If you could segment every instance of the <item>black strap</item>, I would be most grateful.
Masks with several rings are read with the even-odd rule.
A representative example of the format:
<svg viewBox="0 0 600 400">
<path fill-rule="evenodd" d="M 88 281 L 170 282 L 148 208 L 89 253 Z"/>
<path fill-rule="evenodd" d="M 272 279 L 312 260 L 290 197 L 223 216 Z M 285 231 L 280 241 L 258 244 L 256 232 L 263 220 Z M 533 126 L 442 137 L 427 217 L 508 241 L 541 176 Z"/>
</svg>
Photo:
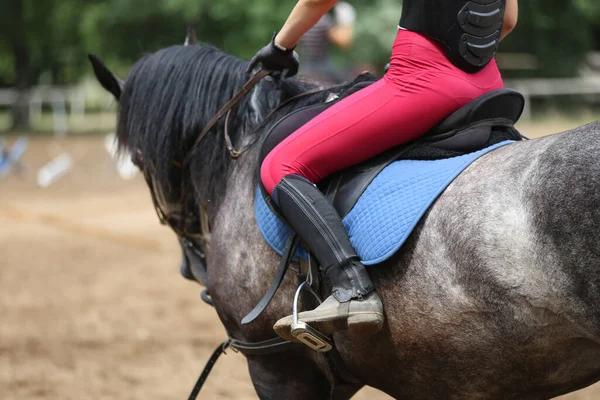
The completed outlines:
<svg viewBox="0 0 600 400">
<path fill-rule="evenodd" d="M 216 348 L 211 357 L 206 364 L 202 373 L 198 379 L 193 389 L 188 398 L 188 400 L 196 400 L 199 393 L 201 389 L 212 369 L 216 362 L 224 351 L 229 347 L 231 343 L 230 339 L 228 339 L 225 341 Z"/>
<path fill-rule="evenodd" d="M 207 304 L 214 307 L 212 299 L 207 289 L 206 289 L 201 292 L 201 299 Z"/>
<path fill-rule="evenodd" d="M 245 355 L 265 355 L 300 348 L 305 346 L 299 343 L 289 342 L 279 337 L 275 337 L 275 338 L 259 342 L 243 342 L 230 338 L 230 345 L 233 349 L 241 352 Z"/>
<path fill-rule="evenodd" d="M 284 339 L 277 337 L 263 341 L 257 342 L 245 342 L 232 338 L 230 335 L 228 341 L 229 342 L 228 346 L 237 351 L 241 352 L 245 355 L 263 355 L 286 351 L 291 349 L 303 347 L 303 345 L 299 343 L 289 342 Z M 214 308 L 212 299 L 208 291 L 204 290 L 201 294 L 201 299 Z"/>
<path fill-rule="evenodd" d="M 274 296 L 283 280 L 288 269 L 293 259 L 299 240 L 298 235 L 292 235 L 287 241 L 285 246 L 284 253 L 282 257 L 274 279 L 269 288 L 263 297 L 249 314 L 244 317 L 241 322 L 244 325 L 252 322 L 261 314 L 268 305 Z"/>
<path fill-rule="evenodd" d="M 334 375 L 342 381 L 340 382 L 351 384 L 362 384 L 350 371 L 343 360 L 336 346 L 334 345 L 332 350 L 324 354 L 327 360 L 332 371 L 334 371 Z"/>
<path fill-rule="evenodd" d="M 203 139 L 208 133 L 223 116 L 243 99 L 249 91 L 265 77 L 271 73 L 267 70 L 261 70 L 252 76 L 250 80 L 245 83 L 240 91 L 220 109 L 217 113 L 208 123 L 200 134 L 199 134 L 189 152 L 188 151 L 188 156 L 191 154 L 193 149 L 196 148 Z M 184 165 L 189 161 L 187 156 L 183 163 Z"/>
</svg>

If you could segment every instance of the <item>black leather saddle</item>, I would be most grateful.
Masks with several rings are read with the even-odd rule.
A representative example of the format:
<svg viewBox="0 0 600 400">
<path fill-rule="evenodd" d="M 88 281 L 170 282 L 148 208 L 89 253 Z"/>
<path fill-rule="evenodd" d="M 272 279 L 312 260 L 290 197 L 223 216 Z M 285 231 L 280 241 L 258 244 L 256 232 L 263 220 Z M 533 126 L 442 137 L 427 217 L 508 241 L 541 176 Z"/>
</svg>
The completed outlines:
<svg viewBox="0 0 600 400">
<path fill-rule="evenodd" d="M 519 92 L 509 89 L 499 89 L 487 93 L 469 103 L 439 123 L 425 135 L 417 140 L 397 147 L 355 166 L 336 173 L 319 183 L 319 187 L 332 202 L 342 218 L 350 211 L 369 184 L 389 164 L 400 159 L 431 160 L 455 157 L 483 149 L 506 140 L 523 140 L 522 136 L 514 127 L 524 109 L 524 98 Z M 373 82 L 360 82 L 342 96 L 334 101 L 309 106 L 298 109 L 279 120 L 269 131 L 261 149 L 259 166 L 273 148 L 303 125 L 343 98 L 371 84 Z M 261 188 L 265 200 L 271 209 L 276 212 L 269 195 Z"/>
</svg>

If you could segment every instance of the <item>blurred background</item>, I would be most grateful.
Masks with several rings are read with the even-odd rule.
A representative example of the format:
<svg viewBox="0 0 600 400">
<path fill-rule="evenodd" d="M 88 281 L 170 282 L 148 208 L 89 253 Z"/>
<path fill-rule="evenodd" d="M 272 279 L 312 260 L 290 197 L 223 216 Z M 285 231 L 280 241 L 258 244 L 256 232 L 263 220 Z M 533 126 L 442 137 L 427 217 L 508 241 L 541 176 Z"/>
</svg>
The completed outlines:
<svg viewBox="0 0 600 400">
<path fill-rule="evenodd" d="M 291 0 L 0 0 L 0 399 L 169 399 L 186 397 L 214 346 L 223 340 L 225 334 L 213 310 L 199 300 L 199 287 L 179 277 L 179 250 L 172 232 L 158 224 L 144 181 L 127 162 L 115 160 L 111 133 L 115 125 L 116 103 L 94 80 L 86 54 L 98 54 L 114 72 L 124 78 L 137 58 L 166 46 L 183 43 L 187 23 L 195 27 L 199 40 L 248 60 L 283 23 L 295 2 Z M 530 138 L 551 134 L 600 119 L 600 3 L 596 0 L 522 0 L 518 27 L 502 45 L 498 59 L 507 85 L 525 94 L 528 106 L 518 127 Z M 335 8 L 299 46 L 303 73 L 325 83 L 349 79 L 366 69 L 380 76 L 388 60 L 402 5 L 401 0 L 350 0 Z M 242 355 L 230 354 L 217 365 L 206 386 L 205 399 L 255 399 Z M 565 399 L 600 399 L 600 387 L 591 387 Z M 388 398 L 373 390 L 364 390 L 356 398 L 376 400 Z"/>
</svg>

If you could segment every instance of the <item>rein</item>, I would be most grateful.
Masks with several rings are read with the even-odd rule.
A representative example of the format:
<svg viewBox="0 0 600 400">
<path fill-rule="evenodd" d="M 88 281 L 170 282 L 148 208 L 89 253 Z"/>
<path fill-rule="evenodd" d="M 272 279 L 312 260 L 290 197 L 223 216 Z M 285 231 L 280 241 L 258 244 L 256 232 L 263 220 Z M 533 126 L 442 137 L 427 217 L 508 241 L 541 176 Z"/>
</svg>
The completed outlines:
<svg viewBox="0 0 600 400">
<path fill-rule="evenodd" d="M 187 400 L 196 400 L 212 369 L 222 354 L 226 354 L 226 350 L 230 348 L 235 352 L 241 352 L 246 355 L 266 355 L 298 348 L 303 346 L 297 343 L 288 342 L 283 339 L 278 337 L 260 342 L 249 343 L 236 340 L 230 337 L 222 343 L 218 345 L 209 359 L 190 394 Z"/>
<path fill-rule="evenodd" d="M 190 160 L 192 152 L 201 142 L 208 133 L 222 117 L 226 115 L 224 134 L 224 139 L 226 147 L 231 157 L 236 159 L 249 149 L 254 143 L 241 150 L 236 150 L 233 145 L 231 138 L 228 132 L 229 119 L 233 108 L 263 79 L 272 72 L 268 70 L 262 69 L 254 75 L 251 79 L 245 83 L 240 91 L 218 111 L 212 119 L 208 123 L 197 138 L 184 159 L 183 166 L 187 165 Z M 318 88 L 301 93 L 288 99 L 279 105 L 268 114 L 264 119 L 267 119 L 282 108 L 294 101 L 309 95 L 333 89 L 336 86 L 328 88 Z"/>
<path fill-rule="evenodd" d="M 227 114 L 225 129 L 225 140 L 230 154 L 233 158 L 237 158 L 249 148 L 237 152 L 233 147 L 228 131 L 228 123 L 231 110 L 263 79 L 271 73 L 271 71 L 262 69 L 254 75 L 253 75 L 251 79 L 245 83 L 240 91 L 219 110 L 215 116 L 211 119 L 197 138 L 188 153 L 184 159 L 183 166 L 186 166 L 190 160 L 192 152 L 200 143 L 208 133 L 225 114 Z"/>
<path fill-rule="evenodd" d="M 210 229 L 207 216 L 204 211 L 200 215 L 195 211 L 188 211 L 188 198 L 189 180 L 182 176 L 181 191 L 179 202 L 180 206 L 178 211 L 165 212 L 158 201 L 150 174 L 147 169 L 152 166 L 144 165 L 144 157 L 141 150 L 137 149 L 135 156 L 134 163 L 141 167 L 145 178 L 149 186 L 152 199 L 156 212 L 161 223 L 170 226 L 177 234 L 183 238 L 193 237 L 201 242 L 199 248 L 193 245 L 195 251 L 204 254 L 210 243 Z M 183 174 L 187 172 L 194 151 L 222 117 L 226 116 L 224 132 L 224 140 L 225 146 L 231 158 L 235 160 L 252 147 L 257 141 L 250 143 L 247 147 L 240 150 L 235 149 L 228 131 L 229 119 L 233 108 L 263 79 L 272 72 L 262 68 L 247 81 L 239 92 L 221 108 L 202 130 L 184 157 L 183 162 L 171 161 L 175 166 L 181 169 Z M 318 88 L 301 93 L 286 100 L 270 112 L 264 119 L 268 119 L 275 113 L 294 101 L 309 95 L 333 89 L 337 86 L 326 88 Z M 188 230 L 187 225 L 194 225 L 193 221 L 201 220 L 200 226 Z M 191 240 L 192 245 L 196 242 Z"/>
<path fill-rule="evenodd" d="M 260 342 L 249 343 L 236 340 L 230 337 L 222 343 L 218 345 L 209 359 L 190 394 L 187 400 L 196 400 L 198 395 L 214 366 L 222 354 L 226 354 L 226 349 L 231 348 L 235 352 L 241 352 L 246 355 L 265 355 L 285 351 L 302 346 L 297 343 L 288 342 L 283 339 L 278 337 Z"/>
</svg>

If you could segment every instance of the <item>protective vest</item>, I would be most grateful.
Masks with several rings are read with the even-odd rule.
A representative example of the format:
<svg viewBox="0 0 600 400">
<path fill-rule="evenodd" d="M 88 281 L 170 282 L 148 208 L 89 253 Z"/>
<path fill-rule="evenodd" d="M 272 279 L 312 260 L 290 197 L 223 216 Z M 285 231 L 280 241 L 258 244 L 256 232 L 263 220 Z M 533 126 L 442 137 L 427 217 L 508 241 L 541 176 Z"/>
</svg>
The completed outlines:
<svg viewBox="0 0 600 400">
<path fill-rule="evenodd" d="M 464 71 L 471 73 L 477 72 L 486 66 L 493 58 L 498 48 L 504 17 L 506 0 L 404 0 L 400 26 L 405 29 L 423 34 L 443 44 L 448 58 L 455 65 Z"/>
</svg>

